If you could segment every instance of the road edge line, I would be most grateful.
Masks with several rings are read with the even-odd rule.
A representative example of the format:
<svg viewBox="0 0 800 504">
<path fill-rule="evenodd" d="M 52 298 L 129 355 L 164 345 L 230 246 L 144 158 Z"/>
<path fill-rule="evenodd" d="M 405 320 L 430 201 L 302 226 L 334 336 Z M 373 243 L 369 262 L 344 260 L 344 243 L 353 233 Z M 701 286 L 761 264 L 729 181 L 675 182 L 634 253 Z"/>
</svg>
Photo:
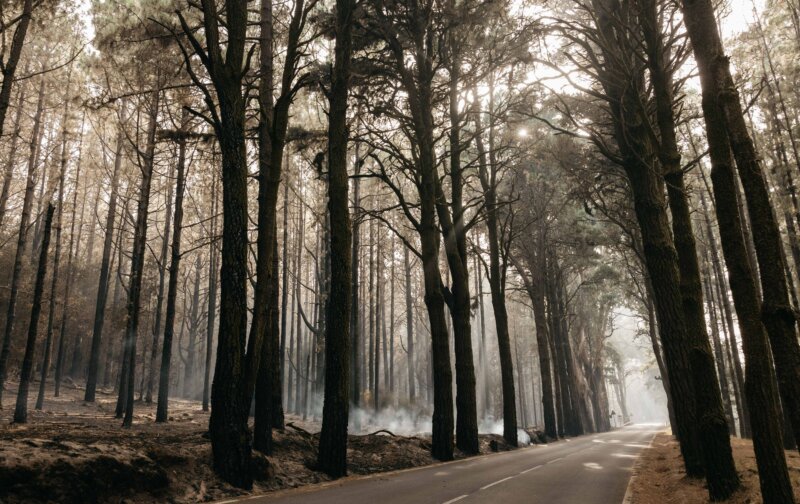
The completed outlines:
<svg viewBox="0 0 800 504">
<path fill-rule="evenodd" d="M 647 447 L 642 450 L 636 461 L 631 469 L 631 476 L 627 485 L 625 494 L 622 501 L 622 504 L 632 504 L 632 487 L 633 483 L 638 477 L 636 473 L 637 469 L 639 469 L 642 464 L 642 456 L 646 450 L 651 449 L 656 437 L 661 432 L 657 432 L 653 434 L 653 435 Z"/>
</svg>

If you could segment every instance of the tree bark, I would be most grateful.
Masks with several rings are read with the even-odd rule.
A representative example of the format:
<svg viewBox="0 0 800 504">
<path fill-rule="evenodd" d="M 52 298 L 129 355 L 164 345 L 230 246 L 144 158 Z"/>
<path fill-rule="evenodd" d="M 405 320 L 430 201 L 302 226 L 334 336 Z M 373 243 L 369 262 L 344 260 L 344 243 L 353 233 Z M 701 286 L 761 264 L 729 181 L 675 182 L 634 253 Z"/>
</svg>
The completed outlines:
<svg viewBox="0 0 800 504">
<path fill-rule="evenodd" d="M 408 387 L 409 400 L 413 403 L 416 398 L 416 382 L 415 377 L 416 373 L 414 341 L 414 321 L 412 304 L 411 281 L 411 267 L 408 247 L 404 247 L 405 294 L 406 323 L 407 343 Z"/>
<path fill-rule="evenodd" d="M 27 172 L 26 183 L 17 242 L 17 248 L 13 265 L 10 289 L 7 308 L 6 323 L 3 337 L 2 350 L 0 350 L 0 408 L 2 408 L 2 395 L 7 375 L 7 368 L 10 351 L 11 338 L 14 327 L 17 301 L 22 271 L 23 262 L 28 236 L 28 227 L 31 216 L 31 208 L 35 183 L 35 177 L 38 147 L 41 140 L 41 127 L 44 104 L 44 79 L 40 79 L 36 112 L 34 116 L 33 128 L 31 136 Z M 0 108 L 2 108 L 2 93 L 0 89 Z M 5 88 L 5 79 L 3 84 Z"/>
<path fill-rule="evenodd" d="M 31 317 L 23 360 L 13 421 L 15 423 L 27 423 L 27 402 L 31 376 L 33 369 L 33 365 L 39 320 L 41 312 L 42 299 L 47 267 L 50 237 L 52 226 L 52 221 L 55 208 L 52 202 L 48 202 L 46 213 L 41 249 L 34 289 L 31 312 Z"/>
<path fill-rule="evenodd" d="M 32 13 L 34 5 L 33 0 L 23 0 L 22 7 L 12 39 L 7 58 L 2 67 L 2 84 L 0 84 L 0 136 L 3 136 L 4 128 L 5 118 L 11 97 L 12 88 L 16 78 L 17 66 L 19 62 L 27 33 L 32 17 Z"/>
<path fill-rule="evenodd" d="M 479 175 L 485 203 L 486 228 L 489 247 L 489 268 L 488 275 L 492 304 L 495 316 L 495 322 L 500 362 L 503 404 L 504 439 L 512 446 L 517 446 L 517 427 L 515 401 L 514 367 L 512 361 L 505 295 L 505 264 L 501 265 L 501 248 L 498 217 L 499 207 L 497 199 L 498 171 L 493 154 L 489 153 L 488 160 L 482 137 L 480 114 L 477 114 L 475 119 L 478 132 L 476 136 L 476 144 L 479 155 Z M 493 128 L 493 120 L 490 120 L 489 129 Z M 493 137 L 492 131 L 489 137 Z"/>
<path fill-rule="evenodd" d="M 449 136 L 449 172 L 451 191 L 449 208 L 440 180 L 436 177 L 436 207 L 452 284 L 452 294 L 447 296 L 453 325 L 456 378 L 456 446 L 462 451 L 469 454 L 477 454 L 479 450 L 476 395 L 476 384 L 472 346 L 471 313 L 468 270 L 468 258 L 466 250 L 466 229 L 464 225 L 463 186 L 461 159 L 461 115 L 458 109 L 461 59 L 454 29 L 448 33 L 450 50 L 449 115 L 450 125 Z M 508 418 L 504 417 L 506 423 L 514 422 L 513 433 L 504 428 L 504 435 L 512 446 L 516 446 L 516 411 L 511 414 L 514 404 L 513 390 L 510 399 L 511 407 L 506 407 Z M 513 370 L 510 382 L 513 389 Z"/>
<path fill-rule="evenodd" d="M 430 324 L 432 347 L 433 392 L 434 398 L 431 451 L 434 458 L 444 461 L 453 459 L 453 431 L 454 423 L 451 367 L 450 363 L 449 342 L 444 306 L 443 284 L 439 267 L 439 250 L 440 232 L 436 221 L 438 204 L 444 205 L 439 179 L 434 144 L 433 91 L 434 63 L 430 16 L 432 10 L 424 5 L 413 4 L 408 15 L 414 20 L 410 29 L 415 46 L 413 53 L 416 68 L 412 72 L 406 65 L 406 54 L 392 30 L 392 22 L 384 23 L 381 29 L 390 30 L 382 35 L 388 40 L 391 52 L 392 66 L 396 69 L 402 87 L 409 97 L 408 103 L 411 117 L 412 132 L 411 139 L 418 153 L 414 168 L 419 199 L 419 220 L 414 223 L 421 241 L 420 256 L 422 261 L 424 281 L 424 297 Z M 373 2 L 376 12 L 376 19 L 386 21 L 388 15 L 381 4 Z M 444 222 L 442 230 L 453 227 Z M 474 392 L 474 370 L 472 378 Z M 474 406 L 474 394 L 471 398 Z"/>
<path fill-rule="evenodd" d="M 743 340 L 747 364 L 745 386 L 753 430 L 756 459 L 759 470 L 762 494 L 765 502 L 794 502 L 782 445 L 778 402 L 773 386 L 767 339 L 762 325 L 755 279 L 749 261 L 742 231 L 742 222 L 736 197 L 737 191 L 731 152 L 731 141 L 726 124 L 728 120 L 721 102 L 722 85 L 739 100 L 731 81 L 712 7 L 706 0 L 683 1 L 684 17 L 700 72 L 703 100 L 703 108 L 712 165 L 711 175 L 724 257 L 728 268 L 730 283 Z M 777 368 L 779 347 L 772 346 Z M 754 228 L 761 224 L 754 219 Z"/>
<path fill-rule="evenodd" d="M 522 261 L 511 255 L 515 267 L 520 274 L 533 307 L 538 359 L 541 377 L 542 403 L 545 435 L 550 439 L 555 440 L 559 438 L 556 415 L 553 386 L 548 328 L 545 305 L 544 260 L 542 251 L 532 257 L 533 254 L 526 254 L 524 259 L 530 272 L 527 273 Z M 542 247 L 543 233 L 539 233 L 539 239 Z"/>
<path fill-rule="evenodd" d="M 348 197 L 347 158 L 348 133 L 346 122 L 347 100 L 352 49 L 352 31 L 355 2 L 351 0 L 337 0 L 335 29 L 336 38 L 332 86 L 331 90 L 328 138 L 328 210 L 330 218 L 330 265 L 331 271 L 330 286 L 330 299 L 336 301 L 327 303 L 325 347 L 325 392 L 318 458 L 319 467 L 331 477 L 346 476 L 346 457 L 350 355 L 349 346 L 351 279 L 351 233 Z"/>
<path fill-rule="evenodd" d="M 714 107 L 717 119 L 721 121 L 744 189 L 756 251 L 763 295 L 762 318 L 771 344 L 783 407 L 791 421 L 795 437 L 800 440 L 800 345 L 797 338 L 794 312 L 789 299 L 780 235 L 769 197 L 768 189 L 752 139 L 747 129 L 738 93 L 730 72 L 729 60 L 725 55 L 718 28 L 713 5 L 709 0 L 684 0 L 682 6 L 687 20 L 686 25 L 700 73 L 704 100 L 710 101 L 704 108 L 707 122 L 710 121 L 706 108 Z"/>
<path fill-rule="evenodd" d="M 142 157 L 140 188 L 133 242 L 133 248 L 131 260 L 130 283 L 128 288 L 127 313 L 127 319 L 124 337 L 124 356 L 126 360 L 120 393 L 120 400 L 124 405 L 123 427 L 131 427 L 133 418 L 136 357 L 136 345 L 141 307 L 141 289 L 144 267 L 151 187 L 155 153 L 155 136 L 157 127 L 160 98 L 160 86 L 156 85 L 150 96 L 149 122 L 146 139 L 146 146 Z"/>
<path fill-rule="evenodd" d="M 210 233 L 211 239 L 209 255 L 208 288 L 208 305 L 206 339 L 204 381 L 202 404 L 203 411 L 209 411 L 210 396 L 210 380 L 212 355 L 214 336 L 216 329 L 217 295 L 217 283 L 219 272 L 217 245 L 216 244 L 218 203 L 217 188 L 217 183 L 215 179 L 212 185 L 211 196 L 212 200 L 211 207 L 211 220 Z"/>
<path fill-rule="evenodd" d="M 109 203 L 105 226 L 105 232 L 99 281 L 96 299 L 95 313 L 88 370 L 84 400 L 88 402 L 94 402 L 95 398 L 103 328 L 105 321 L 105 310 L 108 294 L 110 275 L 110 268 L 118 194 L 120 170 L 122 162 L 124 135 L 121 123 L 118 127 L 113 174 L 111 180 L 111 190 L 109 198 Z M 60 373 L 57 373 L 56 382 L 60 382 Z M 59 345 L 63 347 L 63 336 Z"/>
<path fill-rule="evenodd" d="M 168 418 L 168 403 L 171 362 L 176 312 L 177 296 L 181 257 L 181 243 L 183 227 L 183 204 L 186 180 L 186 170 L 185 161 L 186 145 L 184 139 L 179 145 L 179 153 L 176 172 L 176 181 L 173 229 L 167 293 L 167 302 L 165 314 L 163 347 L 162 347 L 157 399 L 156 422 L 166 422 Z"/>
<path fill-rule="evenodd" d="M 56 226 L 55 249 L 53 264 L 53 270 L 51 282 L 51 294 L 49 302 L 46 338 L 43 356 L 39 388 L 35 409 L 41 410 L 43 406 L 47 376 L 49 372 L 53 337 L 61 254 L 61 236 L 63 217 L 64 191 L 67 165 L 68 161 L 68 131 L 71 73 L 71 67 L 65 95 L 66 96 L 62 121 L 60 164 L 57 202 L 58 210 Z M 78 179 L 76 177 L 76 185 L 75 190 L 77 194 Z M 66 311 L 66 302 L 61 310 Z"/>
<path fill-rule="evenodd" d="M 15 126 L 12 135 L 4 173 L 2 189 L 0 191 L 0 229 L 1 229 L 7 209 L 6 205 L 9 197 L 16 159 L 17 148 L 22 126 L 22 116 L 25 100 L 25 94 L 26 88 L 24 87 L 19 90 L 17 108 L 15 116 Z"/>
<path fill-rule="evenodd" d="M 155 381 L 155 369 L 156 359 L 158 355 L 158 344 L 162 327 L 162 310 L 164 298 L 164 289 L 166 281 L 166 274 L 167 268 L 166 264 L 171 232 L 173 196 L 173 192 L 172 175 L 167 180 L 167 188 L 164 233 L 158 263 L 158 271 L 159 279 L 153 329 L 151 350 L 148 368 L 148 374 L 145 398 L 145 402 L 148 404 L 152 403 L 152 394 Z"/>
<path fill-rule="evenodd" d="M 58 396 L 60 389 L 61 372 L 63 367 L 63 358 L 68 317 L 70 313 L 71 290 L 75 273 L 73 266 L 73 262 L 77 257 L 80 244 L 80 230 L 82 226 L 83 218 L 83 203 L 82 207 L 78 233 L 75 232 L 75 225 L 77 209 L 77 199 L 78 199 L 83 150 L 83 133 L 81 133 L 81 138 L 79 142 L 75 180 L 75 185 L 72 202 L 72 216 L 70 224 L 70 237 L 68 249 L 68 255 L 66 271 L 66 283 L 63 296 L 62 309 L 56 367 L 56 376 L 54 376 L 54 396 Z M 81 123 L 81 132 L 83 132 L 83 126 L 85 122 L 85 111 Z"/>
<path fill-rule="evenodd" d="M 281 393 L 283 390 L 283 386 L 286 382 L 286 357 L 288 302 L 289 294 L 289 277 L 288 273 L 290 257 L 288 245 L 289 205 L 288 195 L 289 187 L 288 181 L 284 181 L 283 206 L 283 229 L 282 252 L 281 256 L 282 264 L 282 278 L 280 320 L 280 363 Z M 283 422 L 281 422 L 281 428 L 283 428 Z M 281 411 L 283 407 L 281 403 Z"/>
<path fill-rule="evenodd" d="M 359 314 L 360 304 L 359 300 L 360 274 L 360 226 L 361 218 L 360 209 L 361 205 L 360 178 L 356 177 L 353 183 L 353 195 L 354 207 L 352 219 L 351 276 L 351 298 L 349 328 L 351 337 L 350 346 L 350 369 L 351 379 L 350 384 L 351 388 L 349 397 L 351 406 L 356 410 L 360 409 L 361 395 L 361 376 L 362 368 L 360 358 L 360 348 L 362 344 L 362 338 L 360 328 Z M 358 143 L 355 150 L 355 176 L 359 175 L 363 160 L 359 156 Z M 359 414 L 357 410 L 353 420 L 356 432 L 360 429 L 360 419 Z"/>
<path fill-rule="evenodd" d="M 658 154 L 667 188 L 674 242 L 678 258 L 680 290 L 682 298 L 688 339 L 691 345 L 690 361 L 695 388 L 696 414 L 698 425 L 698 433 L 703 442 L 703 453 L 706 477 L 711 500 L 725 500 L 739 485 L 729 438 L 729 426 L 725 416 L 719 382 L 714 367 L 714 359 L 707 331 L 701 279 L 687 193 L 677 140 L 673 92 L 674 83 L 668 63 L 670 56 L 668 48 L 664 47 L 663 37 L 658 22 L 657 6 L 655 0 L 643 0 L 641 4 L 642 25 L 645 41 L 647 59 L 656 105 L 656 117 L 660 138 Z M 720 373 L 720 380 L 726 380 L 725 375 Z"/>
<path fill-rule="evenodd" d="M 195 388 L 193 383 L 194 379 L 196 349 L 199 323 L 200 285 L 200 275 L 201 267 L 200 256 L 196 255 L 194 289 L 189 317 L 189 339 L 187 347 L 187 357 L 184 370 L 184 377 L 183 396 L 187 398 L 193 398 Z"/>
</svg>

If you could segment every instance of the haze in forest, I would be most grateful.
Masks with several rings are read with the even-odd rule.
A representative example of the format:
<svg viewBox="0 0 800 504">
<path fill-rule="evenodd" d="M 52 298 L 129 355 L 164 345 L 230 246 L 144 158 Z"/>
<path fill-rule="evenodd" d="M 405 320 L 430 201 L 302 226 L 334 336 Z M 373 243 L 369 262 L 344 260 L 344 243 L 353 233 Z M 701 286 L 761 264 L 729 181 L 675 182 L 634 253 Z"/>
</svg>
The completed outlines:
<svg viewBox="0 0 800 504">
<path fill-rule="evenodd" d="M 792 470 L 800 437 L 800 195 L 800 0 L 290 0 L 13 0 L 0 9 L 0 478 L 0 501 L 204 501 L 284 490 L 354 475 L 393 472 L 370 483 L 354 481 L 309 492 L 309 502 L 396 499 L 450 504 L 459 500 L 610 502 L 648 502 L 652 488 L 698 500 L 794 503 Z M 436 473 L 434 462 L 452 462 L 462 471 Z M 477 470 L 488 452 L 499 452 L 491 469 Z M 276 496 L 292 503 L 300 491 Z M 385 496 L 380 480 L 398 489 Z"/>
</svg>

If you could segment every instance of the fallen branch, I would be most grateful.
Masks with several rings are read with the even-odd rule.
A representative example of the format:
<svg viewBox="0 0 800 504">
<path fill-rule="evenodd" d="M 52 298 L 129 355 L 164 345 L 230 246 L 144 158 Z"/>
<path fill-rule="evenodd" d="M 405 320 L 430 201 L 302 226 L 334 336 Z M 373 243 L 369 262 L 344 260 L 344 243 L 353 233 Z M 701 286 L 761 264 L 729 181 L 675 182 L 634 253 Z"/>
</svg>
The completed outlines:
<svg viewBox="0 0 800 504">
<path fill-rule="evenodd" d="M 381 429 L 374 432 L 364 435 L 366 436 L 370 436 L 377 435 L 383 433 L 387 434 L 393 437 L 399 437 L 387 429 Z"/>
<path fill-rule="evenodd" d="M 312 437 L 316 435 L 298 426 L 296 426 L 293 422 L 289 422 L 285 424 L 287 425 L 286 426 L 291 428 L 297 431 L 305 434 Z"/>
</svg>

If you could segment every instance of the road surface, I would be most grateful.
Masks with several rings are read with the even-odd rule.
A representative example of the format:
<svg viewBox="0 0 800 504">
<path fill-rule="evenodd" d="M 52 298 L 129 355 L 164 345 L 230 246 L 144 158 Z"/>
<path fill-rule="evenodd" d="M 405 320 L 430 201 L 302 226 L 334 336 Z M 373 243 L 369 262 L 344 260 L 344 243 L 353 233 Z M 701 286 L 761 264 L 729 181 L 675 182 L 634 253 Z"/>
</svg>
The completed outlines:
<svg viewBox="0 0 800 504">
<path fill-rule="evenodd" d="M 663 427 L 642 425 L 633 426 L 607 433 L 587 436 L 545 445 L 537 445 L 517 450 L 396 472 L 349 478 L 325 484 L 278 492 L 262 496 L 224 502 L 259 504 L 472 504 L 480 503 L 505 504 L 516 503 L 614 504 L 623 502 L 633 465 L 640 453 Z"/>
</svg>

